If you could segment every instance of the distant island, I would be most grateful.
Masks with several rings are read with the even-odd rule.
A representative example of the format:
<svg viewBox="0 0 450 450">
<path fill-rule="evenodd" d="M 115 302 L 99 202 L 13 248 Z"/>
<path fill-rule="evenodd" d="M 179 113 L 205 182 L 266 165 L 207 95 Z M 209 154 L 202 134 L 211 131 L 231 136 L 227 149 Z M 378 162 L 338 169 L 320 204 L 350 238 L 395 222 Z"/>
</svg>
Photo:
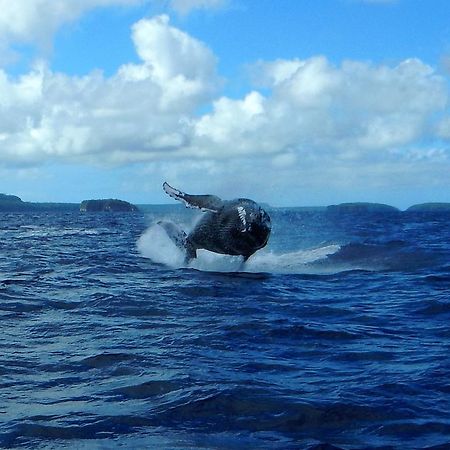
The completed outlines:
<svg viewBox="0 0 450 450">
<path fill-rule="evenodd" d="M 0 194 L 0 212 L 50 212 L 54 211 L 58 212 L 91 211 L 97 212 L 101 211 L 122 212 L 135 212 L 140 210 L 136 206 L 126 201 L 114 199 L 94 200 L 86 200 L 81 203 L 54 203 L 50 202 L 44 203 L 25 202 L 19 197 L 14 195 Z"/>
<path fill-rule="evenodd" d="M 427 212 L 446 211 L 450 212 L 450 203 L 442 203 L 433 202 L 429 203 L 417 204 L 408 208 L 406 211 L 411 212 Z"/>
<path fill-rule="evenodd" d="M 0 205 L 5 206 L 10 206 L 15 207 L 23 205 L 24 202 L 22 201 L 20 197 L 14 195 L 0 194 Z"/>
<path fill-rule="evenodd" d="M 332 213 L 400 213 L 399 209 L 389 205 L 376 203 L 354 202 L 356 203 L 344 203 L 336 205 L 331 205 L 326 208 L 327 212 Z"/>
<path fill-rule="evenodd" d="M 75 211 L 79 208 L 79 204 L 71 203 L 41 203 L 25 202 L 19 197 L 14 195 L 0 194 L 0 212 L 36 212 L 45 211 L 43 212 L 52 211 Z"/>
<path fill-rule="evenodd" d="M 85 200 L 81 202 L 80 209 L 81 212 L 137 212 L 138 208 L 134 205 L 128 202 L 122 200 L 114 199 L 98 199 L 96 200 Z"/>
</svg>

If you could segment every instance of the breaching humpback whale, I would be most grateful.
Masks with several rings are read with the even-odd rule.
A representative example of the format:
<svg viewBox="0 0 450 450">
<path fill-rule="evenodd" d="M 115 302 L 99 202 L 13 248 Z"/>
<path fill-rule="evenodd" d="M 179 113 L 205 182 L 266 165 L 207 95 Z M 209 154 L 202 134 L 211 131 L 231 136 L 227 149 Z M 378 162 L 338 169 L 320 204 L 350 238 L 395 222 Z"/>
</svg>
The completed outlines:
<svg viewBox="0 0 450 450">
<path fill-rule="evenodd" d="M 192 195 L 179 191 L 165 182 L 163 186 L 164 191 L 171 197 L 182 202 L 188 207 L 202 210 L 205 214 L 191 232 L 187 234 L 172 222 L 162 221 L 157 223 L 165 229 L 168 235 L 177 246 L 185 251 L 187 262 L 197 257 L 197 249 L 204 249 L 217 253 L 231 255 L 242 255 L 244 262 L 254 253 L 266 245 L 271 231 L 271 223 L 270 218 L 266 211 L 255 202 L 249 199 L 242 198 L 226 201 L 214 195 Z"/>
</svg>

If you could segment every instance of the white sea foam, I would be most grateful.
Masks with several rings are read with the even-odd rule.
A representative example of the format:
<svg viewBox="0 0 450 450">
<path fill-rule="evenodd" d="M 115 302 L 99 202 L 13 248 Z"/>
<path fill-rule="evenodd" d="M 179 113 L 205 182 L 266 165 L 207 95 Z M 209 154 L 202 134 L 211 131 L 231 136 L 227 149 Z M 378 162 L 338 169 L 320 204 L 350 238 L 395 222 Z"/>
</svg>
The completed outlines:
<svg viewBox="0 0 450 450">
<path fill-rule="evenodd" d="M 138 250 L 142 256 L 151 259 L 153 262 L 166 265 L 173 268 L 179 268 L 183 267 L 184 261 L 184 252 L 176 246 L 166 233 L 164 229 L 156 224 L 149 227 L 140 237 L 137 242 L 137 246 Z"/>
<path fill-rule="evenodd" d="M 314 263 L 325 259 L 330 255 L 335 253 L 340 249 L 340 245 L 328 245 L 316 248 L 283 253 L 276 253 L 270 250 L 270 245 L 265 249 L 259 251 L 255 254 L 243 265 L 241 256 L 220 255 L 201 249 L 197 251 L 197 258 L 190 262 L 188 266 L 184 263 L 184 252 L 176 246 L 161 227 L 155 224 L 148 228 L 138 240 L 137 247 L 141 255 L 152 260 L 153 262 L 166 265 L 172 268 L 180 268 L 187 267 L 203 271 L 226 272 L 236 272 L 243 271 L 247 272 L 286 273 L 310 273 L 316 271 L 310 266 Z"/>
<path fill-rule="evenodd" d="M 271 251 L 263 251 L 254 255 L 248 262 L 246 266 L 246 270 L 254 272 L 292 273 L 306 273 L 318 271 L 315 268 L 313 271 L 311 265 L 325 259 L 330 255 L 338 252 L 341 246 L 333 244 L 320 247 L 278 254 Z"/>
</svg>

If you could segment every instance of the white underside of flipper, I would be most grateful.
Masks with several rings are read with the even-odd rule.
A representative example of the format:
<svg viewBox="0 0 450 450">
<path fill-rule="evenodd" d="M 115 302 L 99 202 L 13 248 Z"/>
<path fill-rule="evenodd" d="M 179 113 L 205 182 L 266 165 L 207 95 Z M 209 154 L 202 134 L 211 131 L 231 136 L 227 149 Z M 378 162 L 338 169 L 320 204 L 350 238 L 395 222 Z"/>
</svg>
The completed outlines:
<svg viewBox="0 0 450 450">
<path fill-rule="evenodd" d="M 180 201 L 184 203 L 186 207 L 190 207 L 193 208 L 185 198 L 185 194 L 169 185 L 166 181 L 163 184 L 163 189 L 168 195 L 176 200 Z"/>
</svg>

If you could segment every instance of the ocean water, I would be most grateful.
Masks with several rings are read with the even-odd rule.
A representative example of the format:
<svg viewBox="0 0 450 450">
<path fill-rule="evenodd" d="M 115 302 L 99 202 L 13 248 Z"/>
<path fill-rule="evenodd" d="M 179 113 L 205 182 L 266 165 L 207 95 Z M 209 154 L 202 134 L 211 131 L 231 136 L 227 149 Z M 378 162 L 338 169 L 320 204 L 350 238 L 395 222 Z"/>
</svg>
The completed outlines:
<svg viewBox="0 0 450 450">
<path fill-rule="evenodd" d="M 184 267 L 179 252 L 154 223 L 159 219 L 173 220 L 189 229 L 196 220 L 195 212 L 176 207 L 151 209 L 144 214 L 89 214 L 71 213 L 1 214 L 0 240 L 0 448 L 35 448 L 276 449 L 326 448 L 326 443 L 344 449 L 450 449 L 450 233 L 449 214 L 337 215 L 291 209 L 271 210 L 273 232 L 268 246 L 250 259 L 242 272 L 239 259 L 201 252 L 193 267 Z"/>
</svg>

